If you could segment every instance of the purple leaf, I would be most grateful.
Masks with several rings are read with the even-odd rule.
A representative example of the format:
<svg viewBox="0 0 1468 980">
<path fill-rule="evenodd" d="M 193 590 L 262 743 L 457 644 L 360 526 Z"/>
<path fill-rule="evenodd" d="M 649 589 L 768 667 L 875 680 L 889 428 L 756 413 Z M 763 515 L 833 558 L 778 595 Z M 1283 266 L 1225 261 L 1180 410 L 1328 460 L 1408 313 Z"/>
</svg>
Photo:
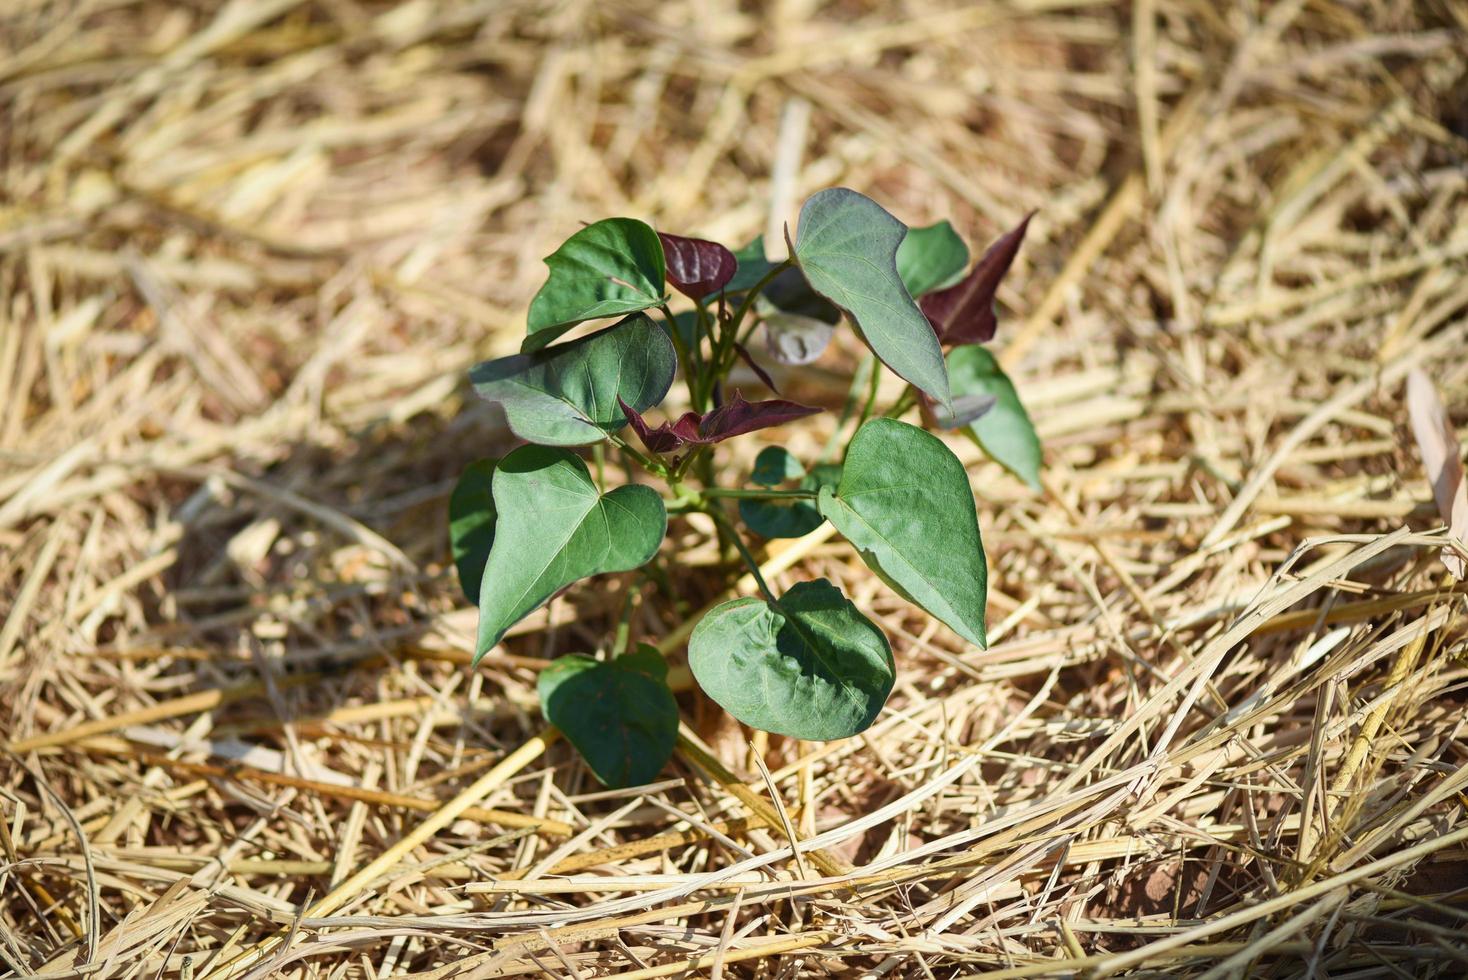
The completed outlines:
<svg viewBox="0 0 1468 980">
<path fill-rule="evenodd" d="M 781 399 L 746 402 L 737 390 L 731 401 L 707 414 L 698 424 L 699 443 L 713 443 L 755 430 L 782 424 L 818 413 L 821 409 Z"/>
<path fill-rule="evenodd" d="M 664 423 L 656 428 L 649 427 L 641 415 L 624 402 L 620 404 L 631 426 L 648 449 L 659 454 L 675 451 L 685 445 L 708 445 L 755 430 L 781 424 L 818 413 L 821 409 L 781 399 L 747 402 L 737 390 L 730 402 L 701 416 L 693 412 L 686 412 L 676 420 Z"/>
<path fill-rule="evenodd" d="M 1034 212 L 1030 213 L 1020 224 L 993 243 L 963 280 L 951 287 L 928 294 L 921 299 L 920 306 L 932 325 L 940 341 L 945 344 L 967 344 L 984 343 L 992 339 L 997 328 L 994 304 L 999 283 L 1014 261 Z"/>
<path fill-rule="evenodd" d="M 766 370 L 755 361 L 747 348 L 742 344 L 736 341 L 734 345 L 734 349 L 740 358 L 758 377 L 762 383 L 772 391 L 778 394 L 778 390 L 773 380 Z"/>
<path fill-rule="evenodd" d="M 689 411 L 674 422 L 666 422 L 654 429 L 648 426 L 643 416 L 619 397 L 619 404 L 629 423 L 648 450 L 659 454 L 674 451 L 686 443 L 698 441 L 698 431 L 699 415 Z"/>
<path fill-rule="evenodd" d="M 711 241 L 668 234 L 659 232 L 665 259 L 667 281 L 686 296 L 698 301 L 722 289 L 733 277 L 738 266 L 734 254 L 722 245 Z"/>
</svg>

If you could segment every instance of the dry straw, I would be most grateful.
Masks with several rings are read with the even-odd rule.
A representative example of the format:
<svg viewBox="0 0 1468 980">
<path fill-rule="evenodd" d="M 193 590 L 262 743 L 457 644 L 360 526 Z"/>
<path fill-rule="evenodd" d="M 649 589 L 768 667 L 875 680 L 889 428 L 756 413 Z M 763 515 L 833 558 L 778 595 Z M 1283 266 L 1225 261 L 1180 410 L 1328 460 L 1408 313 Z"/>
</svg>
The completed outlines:
<svg viewBox="0 0 1468 980">
<path fill-rule="evenodd" d="M 1032 0 L 892 4 L 299 0 L 11 0 L 0 9 L 0 880 L 0 975 L 59 978 L 863 976 L 1461 976 L 1468 959 L 1468 786 L 1462 585 L 1446 575 L 1434 490 L 1468 386 L 1468 3 L 1371 0 L 1233 4 Z M 736 244 L 782 222 L 805 193 L 837 183 L 872 193 L 913 224 L 948 217 L 982 241 L 1037 207 L 997 341 L 1047 441 L 1047 491 L 1036 496 L 964 445 L 991 560 L 991 649 L 977 651 L 923 619 L 818 534 L 767 558 L 775 582 L 793 567 L 834 579 L 895 639 L 904 681 L 863 738 L 821 745 L 749 737 L 690 696 L 679 752 L 660 783 L 607 793 L 537 718 L 533 681 L 547 658 L 604 644 L 634 576 L 573 593 L 527 621 L 471 675 L 464 668 L 472 623 L 446 566 L 445 497 L 463 463 L 507 445 L 494 417 L 465 403 L 465 367 L 514 346 L 546 252 L 584 221 L 621 213 Z M 694 573 L 676 601 L 638 605 L 630 627 L 678 660 L 707 589 Z M 1425 474 L 1409 423 L 1404 379 L 1419 369 L 1449 409 Z M 837 406 L 843 393 L 821 368 L 778 378 L 791 398 Z M 717 559 L 692 528 L 682 541 L 697 568 Z"/>
</svg>

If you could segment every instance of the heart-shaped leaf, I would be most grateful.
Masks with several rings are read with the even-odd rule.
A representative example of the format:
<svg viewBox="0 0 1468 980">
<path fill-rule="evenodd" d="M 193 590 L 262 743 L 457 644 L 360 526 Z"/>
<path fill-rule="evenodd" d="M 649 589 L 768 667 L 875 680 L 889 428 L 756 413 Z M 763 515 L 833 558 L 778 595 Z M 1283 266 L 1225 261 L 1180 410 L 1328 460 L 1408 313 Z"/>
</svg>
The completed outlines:
<svg viewBox="0 0 1468 980">
<path fill-rule="evenodd" d="M 969 259 L 968 248 L 948 221 L 944 220 L 929 226 L 909 229 L 898 250 L 896 257 L 898 273 L 911 296 L 917 298 L 935 290 L 949 286 L 961 278 Z"/>
<path fill-rule="evenodd" d="M 906 226 L 867 197 L 845 188 L 832 188 L 814 194 L 802 207 L 794 253 L 811 287 L 851 315 L 871 349 L 891 370 L 946 407 L 951 396 L 941 349 L 929 323 L 912 299 L 898 274 L 895 256 L 907 232 Z"/>
<path fill-rule="evenodd" d="M 740 499 L 738 507 L 741 519 L 752 531 L 768 539 L 801 537 L 819 527 L 826 520 L 816 508 L 814 499 L 797 499 L 786 501 L 762 499 Z M 842 468 L 837 464 L 818 464 L 808 473 L 795 457 L 781 447 L 769 446 L 757 455 L 750 478 L 752 483 L 769 488 L 798 481 L 798 489 L 816 492 L 822 486 L 837 486 Z"/>
<path fill-rule="evenodd" d="M 666 681 L 667 665 L 655 648 L 646 645 L 606 663 L 579 654 L 560 657 L 540 673 L 537 688 L 543 714 L 549 722 L 559 728 L 586 761 L 599 782 L 614 789 L 651 782 L 663 768 L 675 748 L 679 723 L 677 703 Z"/>
<path fill-rule="evenodd" d="M 688 641 L 689 667 L 703 690 L 741 722 L 766 731 L 807 740 L 829 740 L 850 737 L 869 727 L 886 701 L 895 680 L 894 660 L 885 635 L 825 578 L 796 584 L 776 602 L 748 596 L 716 606 L 701 620 Z"/>
<path fill-rule="evenodd" d="M 671 385 L 677 365 L 676 351 L 667 332 L 644 314 L 636 314 L 589 336 L 534 352 L 483 362 L 471 369 L 470 378 L 479 397 L 503 405 L 511 430 L 523 440 L 546 445 L 582 445 L 597 442 L 626 424 L 627 419 L 619 404 L 625 402 L 641 412 L 660 403 Z"/>
<path fill-rule="evenodd" d="M 451 549 L 462 590 L 470 602 L 478 602 L 483 572 L 493 544 L 497 513 L 492 493 L 492 482 L 497 460 L 483 459 L 470 463 L 464 470 L 451 495 L 449 504 Z"/>
<path fill-rule="evenodd" d="M 993 408 L 967 424 L 969 431 L 988 455 L 1037 491 L 1042 490 L 1039 474 L 1042 458 L 1041 445 L 1033 424 L 1012 383 L 995 358 L 986 348 L 974 344 L 953 348 L 948 355 L 949 371 L 957 401 L 967 397 L 985 397 L 993 399 Z"/>
<path fill-rule="evenodd" d="M 735 275 L 737 264 L 734 254 L 721 244 L 701 239 L 658 233 L 665 259 L 667 281 L 686 296 L 698 302 L 723 289 Z"/>
<path fill-rule="evenodd" d="M 737 390 L 729 402 L 703 415 L 688 411 L 675 421 L 666 422 L 655 429 L 650 428 L 640 414 L 630 406 L 623 404 L 622 408 L 644 445 L 654 453 L 665 453 L 677 450 L 687 444 L 708 445 L 759 429 L 778 425 L 818 413 L 821 409 L 781 399 L 747 402 Z"/>
<path fill-rule="evenodd" d="M 973 497 L 964 466 L 938 437 L 895 419 L 877 418 L 864 423 L 850 442 L 838 486 L 821 488 L 817 508 L 858 550 L 864 562 L 894 589 L 973 643 L 985 646 L 986 565 Z"/>
<path fill-rule="evenodd" d="M 584 227 L 564 242 L 562 246 L 544 260 L 550 270 L 549 279 L 530 303 L 526 337 L 521 350 L 534 351 L 550 343 L 577 323 L 640 311 L 664 303 L 665 260 L 657 233 L 643 222 L 629 218 L 609 218 Z"/>
<path fill-rule="evenodd" d="M 1022 243 L 1032 212 L 1020 224 L 997 240 L 984 254 L 965 278 L 957 284 L 924 297 L 920 306 L 943 344 L 966 344 L 985 343 L 992 339 L 997 329 L 997 319 L 994 308 L 995 298 L 1001 280 L 1012 264 Z"/>
<path fill-rule="evenodd" d="M 594 574 L 623 571 L 641 566 L 653 557 L 666 531 L 666 512 L 659 494 L 648 486 L 626 485 L 603 494 L 598 491 L 583 460 L 566 449 L 524 445 L 501 459 L 492 484 L 498 515 L 495 537 L 482 581 L 476 661 L 501 640 L 510 627 L 568 585 Z"/>
</svg>

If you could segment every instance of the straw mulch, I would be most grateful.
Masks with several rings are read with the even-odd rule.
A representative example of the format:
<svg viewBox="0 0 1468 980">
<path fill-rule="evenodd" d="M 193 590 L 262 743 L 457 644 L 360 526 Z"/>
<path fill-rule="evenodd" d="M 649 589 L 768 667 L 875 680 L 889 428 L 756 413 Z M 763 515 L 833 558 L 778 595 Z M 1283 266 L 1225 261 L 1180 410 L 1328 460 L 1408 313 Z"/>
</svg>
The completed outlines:
<svg viewBox="0 0 1468 980">
<path fill-rule="evenodd" d="M 895 976 L 1458 977 L 1468 961 L 1468 846 L 1463 589 L 1443 567 L 1441 522 L 1407 419 L 1403 380 L 1421 366 L 1453 407 L 1468 393 L 1468 5 L 1460 0 L 1293 0 L 1279 3 L 1060 0 L 740 3 L 301 0 L 7 0 L 0 15 L 0 974 L 55 977 Z M 950 215 L 979 244 L 1039 209 L 1008 286 L 999 341 L 1047 443 L 1047 492 L 1033 494 L 965 444 L 991 564 L 991 648 L 978 651 L 930 624 L 821 533 L 769 557 L 777 583 L 828 575 L 892 636 L 902 672 L 890 706 L 865 737 L 826 745 L 749 736 L 688 692 L 683 743 L 658 784 L 610 794 L 537 717 L 533 681 L 547 656 L 602 648 L 635 574 L 574 591 L 528 621 L 474 673 L 465 668 L 473 623 L 447 563 L 445 498 L 463 464 L 506 447 L 506 432 L 463 380 L 472 361 L 514 349 L 547 252 L 584 221 L 621 213 L 736 244 L 786 219 L 808 191 L 839 183 L 867 191 L 914 225 Z M 693 527 L 676 542 L 696 565 L 680 607 L 643 602 L 631 626 L 678 658 L 714 554 Z M 857 351 L 849 341 L 817 370 L 780 376 L 788 395 L 838 407 Z"/>
</svg>

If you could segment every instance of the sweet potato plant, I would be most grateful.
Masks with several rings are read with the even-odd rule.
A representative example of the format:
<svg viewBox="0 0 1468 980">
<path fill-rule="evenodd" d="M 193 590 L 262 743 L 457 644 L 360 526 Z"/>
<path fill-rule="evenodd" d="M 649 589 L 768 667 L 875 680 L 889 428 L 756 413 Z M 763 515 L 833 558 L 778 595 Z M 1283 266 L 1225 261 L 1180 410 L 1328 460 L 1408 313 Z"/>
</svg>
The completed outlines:
<svg viewBox="0 0 1468 980">
<path fill-rule="evenodd" d="M 688 666 L 702 690 L 744 724 L 804 740 L 852 737 L 872 724 L 894 685 L 895 662 L 885 634 L 827 579 L 800 582 L 777 596 L 762 577 L 749 540 L 802 536 L 829 520 L 883 582 L 973 644 L 985 645 L 986 560 L 966 469 L 942 439 L 907 419 L 967 432 L 996 460 L 1034 486 L 1038 481 L 1040 444 L 1012 385 L 984 345 L 995 334 L 995 291 L 1023 239 L 1024 223 L 1001 238 L 969 269 L 969 251 L 948 222 L 910 229 L 866 196 L 835 187 L 805 201 L 787 260 L 770 262 L 759 239 L 737 252 L 710 241 L 660 233 L 639 220 L 612 217 L 581 228 L 546 260 L 550 277 L 531 303 L 522 353 L 476 365 L 470 375 L 477 394 L 502 407 L 511 430 L 528 445 L 467 467 L 450 501 L 452 548 L 463 589 L 479 608 L 476 663 L 521 619 L 582 578 L 637 569 L 659 558 L 658 577 L 677 573 L 677 553 L 658 554 L 671 516 L 700 512 L 712 520 L 733 575 L 739 555 L 760 592 L 726 601 L 703 616 L 688 640 Z M 608 636 L 603 659 L 577 654 L 559 657 L 539 678 L 542 708 L 608 786 L 652 780 L 674 749 L 679 716 L 662 656 L 647 644 L 627 651 L 625 628 Z M 800 460 L 776 445 L 759 452 L 740 486 L 718 483 L 731 469 L 715 460 L 721 443 L 760 429 L 799 422 L 820 410 L 777 397 L 753 399 L 727 385 L 730 371 L 742 361 L 777 395 L 760 359 L 800 366 L 819 357 L 844 319 L 872 352 L 858 371 L 827 460 Z M 893 405 L 877 406 L 879 362 L 908 383 Z M 650 420 L 680 375 L 687 387 L 687 411 Z M 617 318 L 616 322 L 570 341 L 560 338 L 580 323 Z M 666 489 L 615 477 L 636 467 Z M 574 447 L 595 446 L 596 474 Z M 669 287 L 692 303 L 675 314 Z M 622 468 L 605 465 L 608 454 L 621 455 Z"/>
</svg>

